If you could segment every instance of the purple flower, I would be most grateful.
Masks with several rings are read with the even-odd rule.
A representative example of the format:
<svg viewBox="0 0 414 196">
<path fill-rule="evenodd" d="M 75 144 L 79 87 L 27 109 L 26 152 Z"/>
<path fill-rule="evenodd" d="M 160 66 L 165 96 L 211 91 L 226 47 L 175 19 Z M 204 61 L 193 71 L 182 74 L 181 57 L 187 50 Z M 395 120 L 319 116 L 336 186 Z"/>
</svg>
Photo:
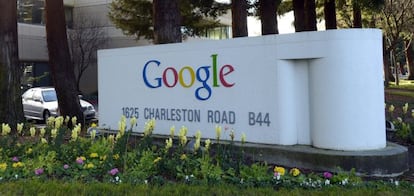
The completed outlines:
<svg viewBox="0 0 414 196">
<path fill-rule="evenodd" d="M 15 162 L 19 162 L 19 158 L 15 156 L 15 157 L 12 158 L 12 161 Z"/>
<path fill-rule="evenodd" d="M 63 167 L 65 170 L 69 168 L 69 165 L 67 164 L 66 163 Z"/>
<path fill-rule="evenodd" d="M 114 168 L 112 169 L 108 172 L 108 173 L 113 176 L 117 174 L 118 172 L 119 174 L 119 172 L 118 168 Z"/>
<path fill-rule="evenodd" d="M 329 179 L 333 176 L 332 173 L 328 172 L 324 172 L 323 175 L 326 179 Z"/>
<path fill-rule="evenodd" d="M 76 163 L 81 164 L 85 163 L 83 162 L 85 161 L 81 158 L 77 158 L 76 161 Z"/>
<path fill-rule="evenodd" d="M 35 175 L 40 175 L 44 173 L 44 169 L 43 168 L 39 168 L 35 170 Z"/>
</svg>

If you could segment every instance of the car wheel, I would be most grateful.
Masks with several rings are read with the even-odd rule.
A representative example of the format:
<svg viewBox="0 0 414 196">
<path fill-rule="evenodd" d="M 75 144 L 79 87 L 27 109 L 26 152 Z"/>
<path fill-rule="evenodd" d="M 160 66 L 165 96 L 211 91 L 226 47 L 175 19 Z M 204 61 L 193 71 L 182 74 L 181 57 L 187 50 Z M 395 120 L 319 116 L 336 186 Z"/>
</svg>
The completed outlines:
<svg viewBox="0 0 414 196">
<path fill-rule="evenodd" d="M 51 116 L 50 112 L 47 110 L 45 110 L 43 114 L 43 118 L 46 124 L 47 119 Z"/>
</svg>

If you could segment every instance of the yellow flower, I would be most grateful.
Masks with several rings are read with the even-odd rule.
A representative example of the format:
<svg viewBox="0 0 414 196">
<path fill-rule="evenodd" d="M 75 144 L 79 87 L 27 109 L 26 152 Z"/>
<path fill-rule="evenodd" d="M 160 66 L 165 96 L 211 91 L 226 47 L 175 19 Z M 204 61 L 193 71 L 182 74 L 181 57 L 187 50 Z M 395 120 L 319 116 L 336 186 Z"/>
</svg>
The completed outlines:
<svg viewBox="0 0 414 196">
<path fill-rule="evenodd" d="M 98 153 L 91 153 L 90 156 L 91 158 L 95 158 L 99 157 Z"/>
<path fill-rule="evenodd" d="M 94 140 L 96 136 L 96 129 L 93 129 L 91 132 L 91 136 L 90 136 L 92 140 Z"/>
<path fill-rule="evenodd" d="M 126 124 L 124 120 L 120 120 L 122 121 L 118 122 L 118 127 L 120 135 L 120 136 L 124 135 L 126 127 Z M 122 119 L 124 119 L 123 117 Z"/>
<path fill-rule="evenodd" d="M 103 156 L 102 157 L 101 155 L 100 160 L 105 161 L 107 157 L 106 155 Z"/>
<path fill-rule="evenodd" d="M 144 136 L 148 136 L 151 135 L 154 129 L 155 125 L 155 119 L 150 119 L 152 120 L 147 121 L 144 126 Z"/>
<path fill-rule="evenodd" d="M 95 128 L 93 127 L 97 127 L 97 124 L 96 123 L 92 123 L 90 127 Z"/>
<path fill-rule="evenodd" d="M 194 144 L 194 151 L 197 152 L 200 147 L 200 142 L 201 144 L 200 139 L 201 138 L 197 138 Z"/>
<path fill-rule="evenodd" d="M 66 116 L 64 121 L 67 126 L 68 124 L 69 120 L 70 122 L 70 117 L 68 116 Z"/>
<path fill-rule="evenodd" d="M 31 137 L 34 137 L 36 135 L 36 131 L 35 127 L 31 127 L 30 129 L 30 133 Z"/>
<path fill-rule="evenodd" d="M 78 137 L 78 133 L 75 127 L 72 131 L 71 138 L 72 141 L 76 141 Z"/>
<path fill-rule="evenodd" d="M 91 169 L 95 167 L 93 163 L 88 163 L 86 166 L 87 169 Z"/>
<path fill-rule="evenodd" d="M 181 161 L 182 160 L 188 159 L 187 158 L 186 154 L 182 154 L 180 157 Z"/>
<path fill-rule="evenodd" d="M 114 144 L 115 143 L 115 139 L 114 135 L 109 135 L 107 139 L 110 144 Z"/>
<path fill-rule="evenodd" d="M 285 174 L 285 168 L 281 167 L 275 166 L 274 171 L 275 172 L 281 175 L 281 176 Z"/>
<path fill-rule="evenodd" d="M 130 119 L 130 122 L 131 128 L 136 125 L 137 121 L 138 120 L 134 117 Z"/>
<path fill-rule="evenodd" d="M 2 135 L 4 136 L 8 135 L 11 131 L 11 129 L 9 125 L 4 123 L 2 123 Z"/>
<path fill-rule="evenodd" d="M 196 140 L 197 139 L 200 139 L 201 137 L 201 132 L 202 131 L 198 130 L 195 135 Z"/>
<path fill-rule="evenodd" d="M 222 128 L 220 127 L 222 126 L 216 125 L 216 129 L 215 127 L 216 133 L 216 139 L 219 140 L 220 140 Z"/>
<path fill-rule="evenodd" d="M 18 123 L 17 126 L 17 130 L 18 134 L 22 134 L 21 133 L 23 129 L 24 124 L 22 123 Z"/>
<path fill-rule="evenodd" d="M 75 126 L 77 123 L 77 117 L 75 116 L 73 116 L 71 120 L 73 126 Z"/>
<path fill-rule="evenodd" d="M 175 126 L 171 126 L 170 129 L 170 137 L 173 138 L 174 138 L 175 132 Z"/>
<path fill-rule="evenodd" d="M 113 159 L 118 160 L 120 156 L 118 155 L 120 154 L 115 154 L 114 156 L 113 154 Z"/>
<path fill-rule="evenodd" d="M 60 116 L 56 118 L 55 121 L 55 128 L 58 129 L 60 128 L 64 121 L 64 118 L 61 116 Z"/>
<path fill-rule="evenodd" d="M 45 138 L 41 138 L 41 143 L 43 144 L 47 144 L 48 142 Z"/>
<path fill-rule="evenodd" d="M 211 141 L 212 140 L 209 139 L 205 140 L 205 147 L 206 151 L 208 151 L 211 143 Z"/>
<path fill-rule="evenodd" d="M 31 154 L 33 150 L 31 149 L 33 148 L 29 148 L 26 150 L 26 154 Z"/>
<path fill-rule="evenodd" d="M 157 157 L 153 162 L 155 164 L 162 160 L 162 158 L 161 157 Z"/>
<path fill-rule="evenodd" d="M 55 117 L 52 116 L 50 117 L 47 119 L 46 118 L 46 123 L 49 127 L 53 127 L 53 126 L 55 122 Z"/>
<path fill-rule="evenodd" d="M 166 141 L 166 145 L 165 148 L 167 152 L 172 146 L 173 144 L 173 142 L 172 138 L 168 138 L 170 139 L 166 139 L 165 143 Z"/>
<path fill-rule="evenodd" d="M 57 134 L 58 130 L 56 129 L 52 129 L 51 132 L 51 136 L 52 138 L 56 138 L 57 136 Z"/>
<path fill-rule="evenodd" d="M 86 159 L 86 157 L 82 156 L 76 158 L 78 159 L 82 159 L 84 162 Z"/>
<path fill-rule="evenodd" d="M 243 145 L 246 141 L 246 137 L 245 133 L 242 133 L 241 137 L 241 141 Z"/>
<path fill-rule="evenodd" d="M 7 168 L 7 163 L 1 163 L 0 166 L 0 171 L 4 172 Z"/>
<path fill-rule="evenodd" d="M 180 142 L 181 146 L 185 146 L 187 143 L 187 137 L 186 136 L 182 136 L 180 139 Z"/>
<path fill-rule="evenodd" d="M 293 176 L 295 177 L 299 175 L 300 175 L 300 170 L 296 168 L 292 168 L 289 173 Z"/>
<path fill-rule="evenodd" d="M 16 162 L 12 164 L 12 167 L 15 168 L 23 167 L 25 165 L 21 162 Z"/>
<path fill-rule="evenodd" d="M 393 112 L 395 108 L 394 105 L 390 105 L 389 108 L 389 112 Z"/>
<path fill-rule="evenodd" d="M 46 132 L 45 128 L 41 128 L 40 133 L 40 137 L 43 137 L 44 136 Z"/>
</svg>

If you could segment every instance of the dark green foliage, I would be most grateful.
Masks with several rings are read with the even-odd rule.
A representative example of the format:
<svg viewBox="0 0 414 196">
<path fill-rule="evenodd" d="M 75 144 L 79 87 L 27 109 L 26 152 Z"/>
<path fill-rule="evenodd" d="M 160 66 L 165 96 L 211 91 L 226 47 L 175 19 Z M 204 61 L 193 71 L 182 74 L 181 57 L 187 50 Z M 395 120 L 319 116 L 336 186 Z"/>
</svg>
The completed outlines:
<svg viewBox="0 0 414 196">
<path fill-rule="evenodd" d="M 122 29 L 125 34 L 132 36 L 138 39 L 141 37 L 148 39 L 153 39 L 153 9 L 151 1 L 143 0 L 116 0 L 111 3 L 109 16 L 111 20 L 116 26 L 118 28 Z M 184 35 L 191 36 L 199 36 L 207 29 L 222 26 L 217 19 L 218 16 L 225 14 L 230 5 L 216 2 L 213 0 L 202 1 L 204 0 L 180 0 L 181 26 L 182 26 Z"/>
</svg>

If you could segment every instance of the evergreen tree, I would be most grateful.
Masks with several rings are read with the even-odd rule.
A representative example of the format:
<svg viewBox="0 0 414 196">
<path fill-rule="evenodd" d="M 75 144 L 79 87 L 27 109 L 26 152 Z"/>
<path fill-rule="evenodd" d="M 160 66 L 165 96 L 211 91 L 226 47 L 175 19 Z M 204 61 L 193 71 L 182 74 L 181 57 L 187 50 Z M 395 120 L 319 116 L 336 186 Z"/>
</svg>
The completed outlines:
<svg viewBox="0 0 414 196">
<path fill-rule="evenodd" d="M 154 20 L 153 16 L 154 16 L 156 10 L 153 10 L 153 4 L 151 1 L 143 0 L 115 0 L 111 3 L 110 8 L 109 17 L 116 27 L 121 29 L 126 35 L 129 35 L 139 39 L 143 37 L 147 39 L 154 39 L 154 24 L 158 24 Z M 227 4 L 219 3 L 212 0 L 178 0 L 178 4 L 180 12 L 180 18 L 178 19 L 181 30 L 184 36 L 202 36 L 206 29 L 222 26 L 218 21 L 217 17 L 225 13 L 231 7 Z"/>
</svg>

